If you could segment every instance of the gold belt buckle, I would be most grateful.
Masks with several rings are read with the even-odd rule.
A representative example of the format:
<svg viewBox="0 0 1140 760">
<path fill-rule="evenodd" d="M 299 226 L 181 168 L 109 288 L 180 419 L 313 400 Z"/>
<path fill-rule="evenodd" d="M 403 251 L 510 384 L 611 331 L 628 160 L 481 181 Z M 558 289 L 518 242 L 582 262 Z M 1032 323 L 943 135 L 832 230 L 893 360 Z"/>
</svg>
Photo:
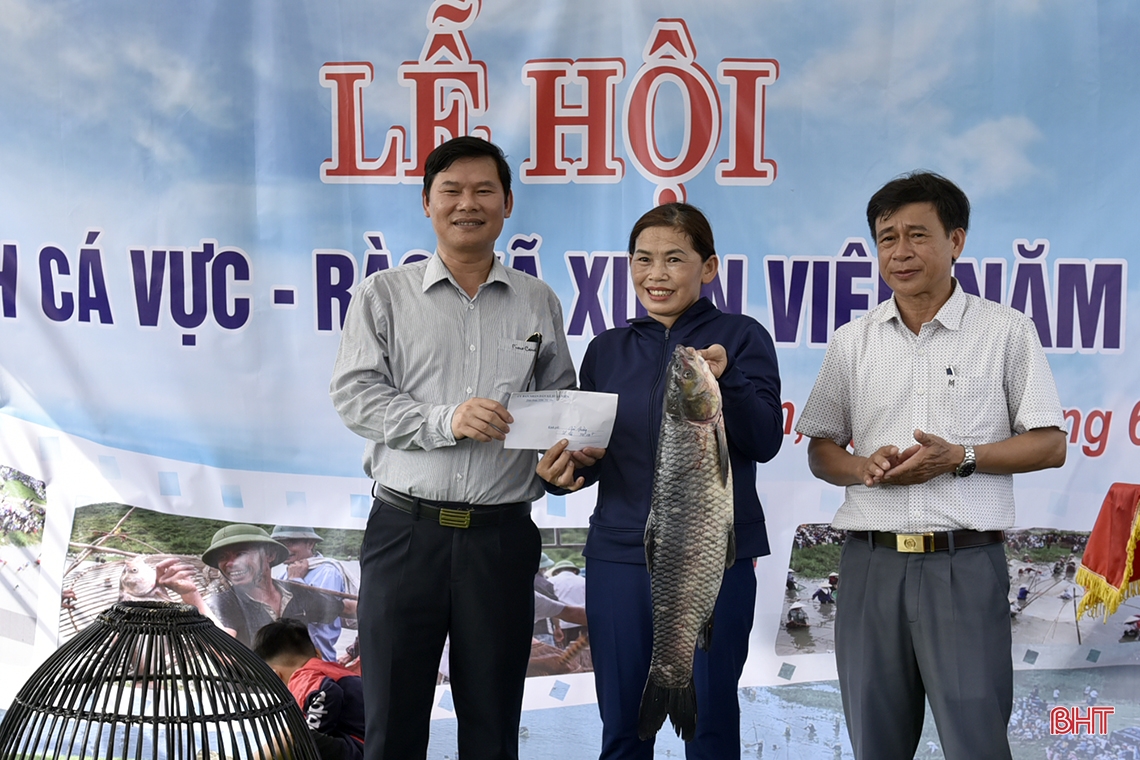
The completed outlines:
<svg viewBox="0 0 1140 760">
<path fill-rule="evenodd" d="M 456 510 L 445 508 L 441 508 L 439 514 L 439 524 L 444 527 L 461 528 L 465 529 L 470 527 L 471 515 L 472 510 Z"/>
<path fill-rule="evenodd" d="M 916 534 L 896 534 L 896 548 L 898 552 L 909 553 L 922 553 L 930 551 L 934 551 L 934 538 L 932 532 Z"/>
</svg>

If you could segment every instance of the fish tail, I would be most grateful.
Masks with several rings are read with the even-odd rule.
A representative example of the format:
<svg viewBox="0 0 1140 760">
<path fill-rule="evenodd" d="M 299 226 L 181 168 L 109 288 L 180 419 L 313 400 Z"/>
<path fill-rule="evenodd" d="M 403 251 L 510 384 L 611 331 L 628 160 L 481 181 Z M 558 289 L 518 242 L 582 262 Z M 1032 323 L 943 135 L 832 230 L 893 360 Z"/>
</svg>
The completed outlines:
<svg viewBox="0 0 1140 760">
<path fill-rule="evenodd" d="M 647 681 L 643 695 L 639 715 L 639 738 L 644 741 L 656 735 L 667 714 L 678 736 L 687 742 L 692 740 L 695 735 L 697 716 L 697 709 L 694 683 L 691 677 L 687 685 L 681 688 L 668 688 L 655 684 L 651 676 Z"/>
</svg>

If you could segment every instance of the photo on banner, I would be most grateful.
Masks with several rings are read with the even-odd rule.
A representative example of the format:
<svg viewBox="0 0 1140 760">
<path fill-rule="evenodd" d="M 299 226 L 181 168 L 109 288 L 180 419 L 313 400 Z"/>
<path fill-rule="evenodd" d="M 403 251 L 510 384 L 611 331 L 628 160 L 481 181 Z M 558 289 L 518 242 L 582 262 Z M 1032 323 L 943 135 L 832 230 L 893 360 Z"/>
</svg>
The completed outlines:
<svg viewBox="0 0 1140 760">
<path fill-rule="evenodd" d="M 65 643 L 91 624 L 103 610 L 120 601 L 197 602 L 183 584 L 190 578 L 205 607 L 201 611 L 223 628 L 239 631 L 239 638 L 250 638 L 256 631 L 243 630 L 246 621 L 233 618 L 239 608 L 220 601 L 240 593 L 241 582 L 233 581 L 221 570 L 202 560 L 218 530 L 241 523 L 161 512 L 114 502 L 89 504 L 76 508 L 63 576 L 59 626 L 59 644 Z M 584 626 L 561 618 L 583 616 L 585 602 L 582 548 L 586 529 L 542 529 L 544 548 L 542 566 L 535 580 L 536 601 L 540 596 L 555 602 L 551 617 L 536 618 L 528 676 L 591 672 L 589 639 Z M 315 545 L 320 555 L 304 559 L 306 568 L 332 567 L 331 572 L 342 574 L 344 591 L 320 587 L 317 592 L 332 599 L 357 601 L 359 586 L 359 553 L 364 531 L 313 527 L 255 525 L 285 543 L 304 533 L 321 538 Z M 340 615 L 326 622 L 336 624 L 337 635 L 326 650 L 315 640 L 326 632 L 309 630 L 325 659 L 336 659 L 350 667 L 359 668 L 356 618 Z M 273 554 L 266 578 L 295 591 L 294 583 L 311 583 L 313 575 L 300 582 L 289 570 L 290 562 Z M 445 654 L 440 669 L 439 684 L 448 683 L 448 668 Z M 182 578 L 166 580 L 181 570 Z"/>
<path fill-rule="evenodd" d="M 539 570 L 535 580 L 536 618 L 528 676 L 540 676 L 592 672 L 593 666 L 589 644 L 588 629 L 581 620 L 585 613 L 586 602 L 585 587 L 585 560 L 581 553 L 585 543 L 587 528 L 542 528 L 540 532 L 543 544 Z M 553 613 L 551 617 L 539 616 L 543 608 Z M 556 604 L 554 609 L 544 600 L 553 600 Z"/>
<path fill-rule="evenodd" d="M 121 503 L 104 502 L 76 508 L 63 576 L 59 631 L 60 644 L 77 635 L 105 609 L 120 601 L 185 602 L 199 607 L 199 611 L 249 645 L 256 630 L 249 627 L 258 618 L 245 614 L 245 588 L 273 585 L 292 594 L 293 601 L 284 601 L 283 616 L 288 616 L 291 608 L 335 630 L 336 634 L 321 654 L 347 663 L 354 660 L 356 629 L 354 616 L 333 613 L 347 601 L 356 602 L 359 581 L 359 548 L 363 531 L 306 527 L 306 531 L 320 537 L 315 555 L 301 560 L 307 573 L 326 566 L 342 578 L 335 588 L 323 588 L 289 576 L 288 548 L 269 537 L 293 526 L 244 526 L 265 532 L 248 534 L 249 541 L 228 541 L 237 549 L 269 547 L 265 563 L 246 562 L 231 569 L 215 558 L 227 544 L 214 541 L 220 530 L 245 524 L 157 511 Z M 309 629 L 314 638 L 328 632 Z M 214 567 L 203 560 L 204 556 L 223 568 Z M 213 547 L 214 557 L 206 554 Z"/>
<path fill-rule="evenodd" d="M 1010 585 L 1009 600 L 1014 649 L 1029 652 L 1042 645 L 1065 647 L 1095 646 L 1101 652 L 1129 644 L 1117 652 L 1122 663 L 1140 656 L 1140 604 L 1130 599 L 1104 618 L 1077 616 L 1078 607 L 1085 590 L 1074 580 L 1090 533 L 1042 528 L 1007 530 L 1005 546 Z M 785 591 L 774 652 L 779 656 L 834 651 L 835 610 L 842 596 L 839 559 L 846 533 L 827 524 L 803 524 L 797 528 L 788 566 Z"/>
<path fill-rule="evenodd" d="M 36 611 L 38 595 L 40 591 L 40 561 L 47 504 L 45 486 L 43 482 L 8 466 L 0 465 L 0 637 L 24 644 L 33 644 L 37 620 Z"/>
<path fill-rule="evenodd" d="M 872 192 L 899 174 L 923 167 L 954 180 L 974 204 L 966 246 L 951 270 L 963 291 L 1020 311 L 1033 323 L 1057 385 L 1068 438 L 1064 467 L 1014 476 L 1019 544 L 1007 546 L 1016 698 L 1010 726 L 1016 760 L 1109 754 L 1140 760 L 1140 603 L 1132 596 L 1108 613 L 1080 614 L 1080 552 L 1117 591 L 1134 581 L 1113 563 L 1134 553 L 1111 541 L 1097 564 L 1094 538 L 1072 552 L 1114 483 L 1136 483 L 1140 433 L 1140 336 L 1135 223 L 1140 12 L 1130 3 L 833 3 L 809 17 L 800 3 L 549 0 L 539 13 L 524 0 L 343 0 L 328 4 L 149 4 L 6 0 L 0 30 L 0 167 L 0 466 L 0 537 L 0 710 L 41 661 L 119 598 L 215 599 L 237 591 L 201 558 L 219 528 L 250 523 L 271 533 L 278 518 L 321 535 L 317 550 L 353 577 L 372 501 L 358 434 L 345 427 L 329 400 L 329 381 L 349 303 L 365 277 L 432 256 L 437 236 L 423 213 L 424 158 L 442 138 L 485 135 L 506 153 L 515 203 L 495 246 L 504 266 L 540 278 L 554 291 L 575 367 L 594 338 L 645 317 L 630 276 L 630 224 L 660 202 L 680 198 L 703 209 L 715 231 L 719 271 L 704 293 L 718 310 L 759 320 L 776 346 L 786 421 L 781 451 L 756 471 L 771 555 L 756 558 L 757 606 L 741 685 L 741 747 L 747 757 L 850 758 L 832 654 L 841 539 L 827 527 L 845 497 L 810 471 L 807 439 L 794 432 L 833 334 L 890 299 L 865 211 Z M 538 622 L 525 695 L 523 756 L 589 760 L 600 732 L 588 636 L 554 613 Z M 580 549 L 596 500 L 592 490 L 534 503 L 553 587 L 586 575 Z M 1053 708 L 1115 707 L 1104 736 L 1050 734 L 1047 716 Z M 345 615 L 325 631 L 335 657 L 347 656 L 356 633 Z M 433 740 L 454 717 L 441 671 Z M 938 736 L 929 718 L 919 753 L 939 758 Z M 684 753 L 663 731 L 656 752 Z M 453 741 L 429 758 L 454 757 Z M 796 603 L 805 624 L 787 626 Z"/>
</svg>

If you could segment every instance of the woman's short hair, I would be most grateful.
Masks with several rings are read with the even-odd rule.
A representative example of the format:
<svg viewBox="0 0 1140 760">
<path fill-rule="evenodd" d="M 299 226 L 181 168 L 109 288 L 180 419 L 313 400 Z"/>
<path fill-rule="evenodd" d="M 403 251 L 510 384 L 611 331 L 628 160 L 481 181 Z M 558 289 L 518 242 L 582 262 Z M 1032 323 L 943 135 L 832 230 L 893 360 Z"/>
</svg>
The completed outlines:
<svg viewBox="0 0 1140 760">
<path fill-rule="evenodd" d="M 660 205 L 644 213 L 634 225 L 630 233 L 628 249 L 631 256 L 635 253 L 637 239 L 642 232 L 652 227 L 666 227 L 674 229 L 686 235 L 695 251 L 700 255 L 702 261 L 706 261 L 716 254 L 711 226 L 702 211 L 689 203 L 675 202 Z"/>
</svg>

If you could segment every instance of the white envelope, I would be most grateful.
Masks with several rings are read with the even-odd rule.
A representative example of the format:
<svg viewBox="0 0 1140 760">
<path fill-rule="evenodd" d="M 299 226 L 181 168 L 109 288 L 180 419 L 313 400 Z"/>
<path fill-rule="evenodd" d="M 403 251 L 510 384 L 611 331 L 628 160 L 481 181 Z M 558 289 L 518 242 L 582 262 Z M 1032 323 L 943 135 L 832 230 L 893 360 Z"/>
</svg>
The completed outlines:
<svg viewBox="0 0 1140 760">
<path fill-rule="evenodd" d="M 569 450 L 579 450 L 585 447 L 607 448 L 615 420 L 618 398 L 618 394 L 580 391 L 562 390 L 558 391 L 523 392 L 510 394 L 507 407 L 514 420 L 504 442 L 504 448 L 546 450 L 563 438 L 569 440 Z"/>
</svg>

